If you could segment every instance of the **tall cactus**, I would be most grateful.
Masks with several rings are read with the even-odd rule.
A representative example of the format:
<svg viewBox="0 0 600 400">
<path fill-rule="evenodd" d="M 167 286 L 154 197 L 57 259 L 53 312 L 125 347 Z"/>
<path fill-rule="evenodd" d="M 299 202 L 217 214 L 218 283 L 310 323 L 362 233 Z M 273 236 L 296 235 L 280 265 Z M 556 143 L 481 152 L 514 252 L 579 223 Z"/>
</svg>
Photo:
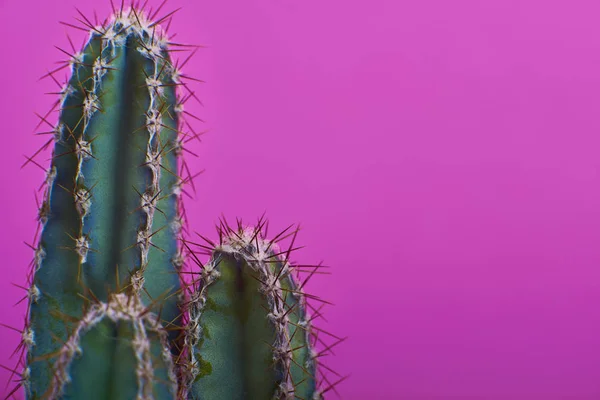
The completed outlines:
<svg viewBox="0 0 600 400">
<path fill-rule="evenodd" d="M 194 178 L 188 174 L 183 180 L 182 144 L 191 138 L 184 133 L 184 103 L 195 94 L 182 81 L 188 79 L 171 60 L 169 47 L 179 45 L 171 43 L 155 14 L 135 5 L 125 10 L 121 5 L 108 21 L 94 26 L 82 13 L 80 22 L 90 29 L 90 36 L 82 51 L 70 55 L 71 77 L 61 92 L 59 121 L 52 129 L 54 145 L 43 198 L 38 215 L 41 231 L 37 241 L 27 296 L 29 300 L 28 316 L 21 343 L 27 354 L 21 381 L 28 399 L 142 400 L 319 399 L 334 386 L 317 367 L 317 357 L 328 353 L 331 345 L 317 353 L 315 345 L 324 341 L 316 336 L 309 313 L 310 304 L 297 277 L 300 270 L 315 272 L 319 266 L 293 266 L 289 258 L 292 248 L 282 252 L 276 241 L 284 238 L 285 231 L 268 241 L 262 218 L 254 229 L 240 224 L 233 230 L 223 219 L 219 228 L 219 242 L 196 243 L 185 238 L 183 227 L 182 186 Z M 211 257 L 205 265 L 198 258 L 199 249 Z"/>
<path fill-rule="evenodd" d="M 150 398 L 156 387 L 149 391 L 147 384 L 152 384 L 157 355 L 166 350 L 161 339 L 165 330 L 152 318 L 136 309 L 143 306 L 175 325 L 180 313 L 177 303 L 180 283 L 174 263 L 177 259 L 177 238 L 180 226 L 177 210 L 178 187 L 178 106 L 175 92 L 179 73 L 170 60 L 167 40 L 160 26 L 150 21 L 145 13 L 132 9 L 128 11 L 118 10 L 108 25 L 93 28 L 83 52 L 71 55 L 71 79 L 64 88 L 59 121 L 55 129 L 55 142 L 46 195 L 40 211 L 40 219 L 43 228 L 38 247 L 33 280 L 29 327 L 32 337 L 28 357 L 28 391 L 32 399 L 47 396 L 54 398 L 63 393 L 69 398 L 112 399 Z M 163 379 L 172 379 L 173 372 L 168 370 Z M 148 358 L 152 348 L 158 349 L 152 358 Z M 115 379 L 122 384 L 111 384 Z"/>
</svg>

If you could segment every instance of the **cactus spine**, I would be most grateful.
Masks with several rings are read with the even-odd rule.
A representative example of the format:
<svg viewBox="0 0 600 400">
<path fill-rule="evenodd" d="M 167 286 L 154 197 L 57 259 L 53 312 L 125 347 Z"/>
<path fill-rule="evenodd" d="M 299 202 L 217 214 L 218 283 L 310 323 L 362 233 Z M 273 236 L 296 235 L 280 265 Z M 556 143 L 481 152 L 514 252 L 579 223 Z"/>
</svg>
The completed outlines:
<svg viewBox="0 0 600 400">
<path fill-rule="evenodd" d="M 182 158 L 183 144 L 198 134 L 183 134 L 185 113 L 182 105 L 195 94 L 182 81 L 187 78 L 171 60 L 169 46 L 183 46 L 171 43 L 159 24 L 167 17 L 154 21 L 155 14 L 134 6 L 124 11 L 123 6 L 107 21 L 94 27 L 84 15 L 81 21 L 91 32 L 83 51 L 70 55 L 71 78 L 61 91 L 59 121 L 51 130 L 54 143 L 51 165 L 46 175 L 44 197 L 38 216 L 41 233 L 36 232 L 33 266 L 27 296 L 29 300 L 28 315 L 20 346 L 27 354 L 21 381 L 28 399 L 144 400 L 319 399 L 334 386 L 317 368 L 317 359 L 333 346 L 319 353 L 314 350 L 317 340 L 308 311 L 310 305 L 297 278 L 299 271 L 314 273 L 320 266 L 293 266 L 289 261 L 291 249 L 282 252 L 276 241 L 297 234 L 284 231 L 268 241 L 262 217 L 255 228 L 244 227 L 240 221 L 234 230 L 223 220 L 218 228 L 220 240 L 217 244 L 201 236 L 206 245 L 185 239 L 182 187 L 193 179 Z M 199 251 L 211 256 L 205 266 L 198 257 Z"/>
</svg>

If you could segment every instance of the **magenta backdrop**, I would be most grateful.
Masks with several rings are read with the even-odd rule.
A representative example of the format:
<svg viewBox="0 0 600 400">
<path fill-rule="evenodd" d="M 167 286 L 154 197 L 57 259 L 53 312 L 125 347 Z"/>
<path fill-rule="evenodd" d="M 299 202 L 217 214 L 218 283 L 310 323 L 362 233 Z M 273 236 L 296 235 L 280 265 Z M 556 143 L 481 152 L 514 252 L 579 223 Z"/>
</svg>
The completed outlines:
<svg viewBox="0 0 600 400">
<path fill-rule="evenodd" d="M 470 0 L 361 0 L 170 0 L 169 10 L 185 6 L 172 22 L 178 41 L 207 44 L 186 67 L 186 73 L 207 81 L 197 91 L 205 107 L 192 106 L 210 131 L 194 149 L 200 156 L 192 165 L 207 170 L 198 182 L 198 201 L 186 203 L 195 230 L 212 233 L 219 214 L 254 219 L 265 211 L 276 229 L 298 221 L 304 228 L 297 242 L 307 246 L 296 254 L 296 261 L 332 265 L 333 276 L 319 276 L 310 283 L 311 291 L 335 303 L 320 326 L 348 338 L 327 364 L 350 377 L 337 388 L 342 399 L 600 399 L 600 162 L 600 30 L 598 1 Z M 56 90 L 52 81 L 35 81 L 62 56 L 52 45 L 69 48 L 61 20 L 73 22 L 75 5 L 88 15 L 106 16 L 110 8 L 108 1 L 0 0 L 0 35 L 2 39 L 0 116 L 4 143 L 0 148 L 1 181 L 2 323 L 20 327 L 25 305 L 11 307 L 23 294 L 11 282 L 21 284 L 32 253 L 22 242 L 32 240 L 36 211 L 33 193 L 44 176 L 35 166 L 19 170 L 25 153 L 32 154 L 43 139 L 31 135 L 38 112 L 43 113 L 54 99 L 42 93 Z M 10 354 L 20 338 L 11 329 L 1 330 L 0 364 L 13 365 Z M 71 35 L 79 44 L 85 36 L 71 29 Z M 0 383 L 9 376 L 1 370 Z"/>
</svg>

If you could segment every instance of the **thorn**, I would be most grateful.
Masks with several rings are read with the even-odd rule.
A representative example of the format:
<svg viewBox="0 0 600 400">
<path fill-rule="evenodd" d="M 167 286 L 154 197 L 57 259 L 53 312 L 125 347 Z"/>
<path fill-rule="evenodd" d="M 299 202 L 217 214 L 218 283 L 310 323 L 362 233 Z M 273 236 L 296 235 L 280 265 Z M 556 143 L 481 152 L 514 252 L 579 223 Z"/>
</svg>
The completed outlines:
<svg viewBox="0 0 600 400">
<path fill-rule="evenodd" d="M 86 32 L 89 32 L 89 30 L 82 27 L 77 26 L 63 21 L 59 21 L 60 24 L 76 29 Z"/>
<path fill-rule="evenodd" d="M 348 378 L 349 378 L 349 375 L 347 375 L 333 383 L 334 384 L 331 384 L 326 388 L 320 391 L 323 394 L 330 390 L 335 390 L 334 387 L 336 386 Z"/>
<path fill-rule="evenodd" d="M 184 68 L 184 67 L 193 56 L 197 53 L 198 49 L 199 48 L 194 48 L 194 49 L 191 53 L 184 61 L 181 65 L 177 67 L 177 69 L 181 69 Z"/>
<path fill-rule="evenodd" d="M 25 163 L 21 165 L 21 169 L 25 167 L 29 162 L 41 152 L 47 149 L 48 147 L 54 140 L 52 137 L 50 140 L 49 140 L 38 150 L 30 157 L 25 157 L 29 160 L 25 162 Z"/>
<path fill-rule="evenodd" d="M 205 48 L 208 46 L 202 45 L 197 45 L 183 44 L 171 42 L 168 43 L 169 46 L 180 47 L 199 48 Z"/>
<path fill-rule="evenodd" d="M 151 28 L 159 24 L 169 17 L 173 15 L 180 10 L 181 10 L 181 7 L 177 9 L 168 14 L 157 21 L 148 26 Z"/>
<path fill-rule="evenodd" d="M 69 63 L 67 62 L 63 65 L 49 72 L 38 79 L 38 81 L 40 81 L 53 74 L 69 66 Z"/>
<path fill-rule="evenodd" d="M 167 0 L 164 0 L 159 6 L 152 14 L 149 19 L 152 20 L 154 20 L 157 15 L 163 7 L 166 4 Z"/>
</svg>

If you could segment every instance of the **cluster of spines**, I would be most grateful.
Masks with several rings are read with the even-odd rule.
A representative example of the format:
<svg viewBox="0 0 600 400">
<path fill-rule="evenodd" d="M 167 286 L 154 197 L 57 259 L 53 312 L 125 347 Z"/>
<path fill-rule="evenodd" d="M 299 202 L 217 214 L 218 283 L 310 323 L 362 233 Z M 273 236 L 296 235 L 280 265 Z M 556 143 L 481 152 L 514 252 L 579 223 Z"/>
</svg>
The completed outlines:
<svg viewBox="0 0 600 400">
<path fill-rule="evenodd" d="M 188 392 L 199 377 L 206 372 L 202 360 L 197 359 L 196 352 L 203 344 L 202 314 L 207 304 L 207 291 L 220 277 L 218 254 L 228 254 L 242 261 L 256 273 L 255 279 L 259 282 L 261 293 L 269 302 L 269 309 L 266 314 L 276 331 L 274 342 L 269 344 L 273 356 L 272 367 L 280 371 L 282 378 L 273 399 L 306 399 L 303 394 L 312 393 L 311 400 L 324 399 L 324 394 L 332 390 L 346 378 L 327 366 L 321 359 L 332 352 L 333 347 L 346 340 L 314 325 L 314 321 L 322 316 L 322 308 L 330 303 L 318 297 L 305 292 L 304 287 L 314 274 L 325 274 L 326 266 L 320 265 L 294 264 L 290 259 L 292 252 L 301 248 L 294 245 L 299 228 L 292 229 L 292 224 L 268 241 L 268 221 L 262 216 L 254 227 L 244 225 L 240 219 L 233 228 L 223 217 L 217 227 L 219 242 L 213 241 L 197 233 L 202 242 L 196 242 L 185 239 L 184 244 L 188 254 L 195 265 L 194 277 L 188 286 L 185 307 L 186 323 L 183 349 L 179 362 L 182 367 L 183 391 L 178 398 L 189 398 Z M 282 250 L 280 243 L 291 236 L 291 240 L 288 249 Z M 207 255 L 211 257 L 208 262 L 203 263 L 198 255 Z M 302 394 L 298 388 L 303 385 Z M 307 275 L 301 279 L 301 273 Z"/>
<path fill-rule="evenodd" d="M 61 89 L 55 94 L 61 97 L 44 116 L 38 115 L 40 121 L 36 130 L 44 123 L 51 127 L 50 131 L 35 133 L 39 135 L 52 135 L 49 140 L 22 165 L 32 163 L 45 171 L 45 179 L 38 191 L 43 191 L 41 204 L 38 203 L 38 225 L 33 241 L 34 256 L 25 289 L 28 306 L 19 346 L 14 352 L 19 358 L 16 368 L 11 370 L 13 374 L 18 374 L 18 368 L 24 368 L 18 383 L 6 397 L 12 397 L 21 386 L 29 393 L 29 361 L 24 361 L 24 353 L 31 354 L 35 343 L 35 335 L 30 323 L 30 307 L 44 295 L 35 284 L 35 275 L 47 255 L 40 236 L 50 216 L 51 192 L 56 185 L 71 195 L 80 219 L 80 228 L 77 235 L 68 235 L 74 244 L 65 250 L 73 250 L 79 258 L 78 282 L 80 281 L 81 267 L 92 249 L 84 228 L 84 219 L 91 209 L 94 184 L 85 186 L 82 170 L 86 160 L 93 159 L 92 146 L 93 138 L 85 138 L 85 132 L 93 115 L 101 110 L 101 89 L 103 77 L 113 66 L 114 57 L 101 55 L 131 33 L 141 38 L 139 52 L 154 62 L 154 71 L 145 78 L 150 97 L 150 104 L 146 114 L 146 129 L 150 135 L 147 143 L 145 167 L 151 172 L 151 182 L 146 191 L 140 193 L 140 209 L 146 213 L 146 222 L 138 231 L 138 241 L 133 246 L 140 250 L 140 268 L 132 272 L 127 287 L 117 287 L 109 297 L 120 296 L 119 292 L 125 291 L 138 300 L 145 295 L 143 271 L 148 263 L 148 254 L 152 245 L 151 237 L 158 231 L 151 232 L 152 222 L 160 200 L 173 196 L 176 200 L 176 217 L 168 227 L 179 239 L 185 236 L 186 215 L 181 195 L 191 196 L 183 187 L 189 183 L 195 191 L 193 182 L 195 178 L 181 155 L 185 152 L 195 155 L 183 146 L 204 132 L 196 132 L 187 117 L 202 120 L 184 110 L 184 104 L 192 98 L 199 101 L 194 91 L 189 88 L 185 80 L 200 81 L 180 73 L 181 69 L 200 46 L 187 45 L 170 42 L 167 36 L 168 28 L 164 30 L 158 25 L 167 20 L 169 25 L 174 12 L 156 19 L 166 1 L 154 11 L 146 9 L 147 2 L 141 6 L 133 4 L 127 11 L 122 1 L 120 9 L 113 7 L 112 20 L 93 24 L 78 10 L 82 19 L 76 19 L 84 26 L 62 23 L 71 27 L 92 33 L 82 52 L 76 52 L 71 39 L 72 53 L 59 49 L 70 57 L 61 66 L 43 76 L 51 78 Z M 77 162 L 73 189 L 56 183 L 57 171 L 54 160 L 75 154 Z M 56 124 L 50 123 L 50 114 L 58 110 L 62 113 L 77 111 L 82 115 L 74 128 L 60 121 Z M 167 52 L 194 50 L 181 65 L 171 63 L 166 50 L 170 47 L 178 48 Z M 90 309 L 105 307 L 110 303 L 100 301 L 82 284 L 82 293 Z M 34 159 L 54 144 L 52 164 L 48 170 Z M 162 169 L 173 176 L 175 181 L 167 195 L 159 186 Z M 160 99 L 165 89 L 177 91 L 175 104 L 170 111 Z M 86 319 L 84 310 L 79 325 L 71 316 L 57 312 L 55 317 L 63 320 L 66 326 L 75 326 L 73 333 Z M 177 270 L 181 270 L 185 262 L 183 247 L 181 242 L 171 262 Z M 170 170 L 163 165 L 162 157 L 171 151 L 181 163 Z M 71 71 L 71 81 L 61 85 L 54 75 L 68 66 Z M 39 358 L 54 360 L 67 345 L 64 338 L 56 338 L 59 345 L 57 351 Z M 162 130 L 170 130 L 175 137 L 169 143 L 158 140 Z M 72 86 L 73 78 L 87 74 L 92 76 L 91 81 L 79 82 L 79 89 Z M 84 93 L 79 104 L 67 104 L 79 90 Z M 178 331 L 182 329 L 171 321 L 162 321 L 168 330 Z M 173 126 L 164 124 L 161 117 L 166 114 L 177 123 Z M 85 54 L 86 49 L 97 54 L 96 58 Z M 152 305 L 158 308 L 159 299 L 151 299 Z M 63 152 L 56 153 L 60 144 L 67 149 Z M 96 59 L 92 64 L 87 58 Z M 171 295 L 182 295 L 178 292 Z"/>
</svg>

